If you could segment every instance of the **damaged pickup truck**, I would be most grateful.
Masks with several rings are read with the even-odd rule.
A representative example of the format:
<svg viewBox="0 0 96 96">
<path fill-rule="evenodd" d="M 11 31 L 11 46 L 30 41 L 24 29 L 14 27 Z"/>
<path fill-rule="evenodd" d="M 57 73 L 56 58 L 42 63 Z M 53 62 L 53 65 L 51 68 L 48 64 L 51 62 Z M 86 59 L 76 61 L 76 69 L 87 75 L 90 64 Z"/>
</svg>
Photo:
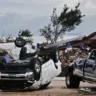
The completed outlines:
<svg viewBox="0 0 96 96">
<path fill-rule="evenodd" d="M 17 50 L 20 51 L 19 56 L 19 60 L 12 61 L 7 63 L 5 59 L 1 55 L 0 58 L 0 88 L 1 90 L 8 89 L 18 89 L 16 88 L 23 89 L 27 89 L 25 88 L 32 89 L 43 89 L 47 87 L 50 83 L 54 77 L 58 76 L 61 72 L 61 62 L 57 60 L 56 55 L 55 49 L 53 48 L 54 51 L 50 50 L 52 51 L 46 53 L 44 50 L 46 49 L 44 49 L 37 51 L 36 50 L 32 53 L 26 53 L 27 49 L 25 46 L 26 42 L 23 38 L 18 38 L 15 40 L 15 44 L 18 48 L 19 47 L 20 50 Z M 15 49 L 15 52 L 14 50 L 15 55 L 15 57 L 18 52 Z"/>
<path fill-rule="evenodd" d="M 96 49 L 93 49 L 91 53 L 88 58 L 81 58 L 77 59 L 66 68 L 68 69 L 67 72 L 68 70 L 66 77 L 66 86 L 69 88 L 78 88 L 80 84 L 80 81 L 84 81 L 85 82 L 86 81 L 90 83 L 94 83 L 95 82 L 96 84 Z"/>
</svg>

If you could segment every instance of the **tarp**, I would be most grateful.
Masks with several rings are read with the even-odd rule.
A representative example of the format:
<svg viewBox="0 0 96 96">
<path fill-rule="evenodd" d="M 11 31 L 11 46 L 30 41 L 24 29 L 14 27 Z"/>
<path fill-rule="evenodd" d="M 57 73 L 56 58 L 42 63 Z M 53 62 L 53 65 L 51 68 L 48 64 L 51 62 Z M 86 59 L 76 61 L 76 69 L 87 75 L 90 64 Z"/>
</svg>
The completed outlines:
<svg viewBox="0 0 96 96">
<path fill-rule="evenodd" d="M 13 59 L 18 60 L 19 58 L 19 56 L 21 48 L 17 47 L 16 47 L 14 43 L 0 43 L 0 47 L 1 49 L 5 49 L 9 54 L 9 56 L 10 54 L 12 58 L 13 56 Z M 36 51 L 34 48 L 33 50 L 31 44 L 26 44 L 25 47 L 27 47 L 27 53 L 32 53 Z"/>
<path fill-rule="evenodd" d="M 0 43 L 0 48 L 5 49 L 12 49 L 16 47 L 14 43 Z"/>
</svg>

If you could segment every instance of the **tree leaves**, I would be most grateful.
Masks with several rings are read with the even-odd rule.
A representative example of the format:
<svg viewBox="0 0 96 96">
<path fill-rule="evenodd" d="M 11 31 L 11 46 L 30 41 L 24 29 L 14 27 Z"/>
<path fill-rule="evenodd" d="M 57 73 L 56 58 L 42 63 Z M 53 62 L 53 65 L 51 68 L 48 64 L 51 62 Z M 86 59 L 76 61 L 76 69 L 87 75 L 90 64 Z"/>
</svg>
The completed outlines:
<svg viewBox="0 0 96 96">
<path fill-rule="evenodd" d="M 82 15 L 82 13 L 80 9 L 79 10 L 80 3 L 78 3 L 75 7 L 74 9 L 70 9 L 67 5 L 64 5 L 63 11 L 61 13 L 59 17 L 56 12 L 56 8 L 53 8 L 53 12 L 51 18 L 50 16 L 51 20 L 50 18 L 51 23 L 46 26 L 43 27 L 45 28 L 40 29 L 40 31 L 41 35 L 45 37 L 48 43 L 49 40 L 51 43 L 56 43 L 59 37 L 63 35 L 64 33 L 69 31 L 70 33 L 70 31 L 75 29 L 77 25 L 78 26 L 81 22 L 82 24 L 83 19 L 82 21 L 82 17 L 86 16 L 84 15 Z"/>
<path fill-rule="evenodd" d="M 79 8 L 80 4 L 79 2 L 75 7 L 75 9 L 70 9 L 70 11 L 67 5 L 64 6 L 62 13 L 61 11 L 61 15 L 57 18 L 59 19 L 59 23 L 61 23 L 62 27 L 65 27 L 62 29 L 66 29 L 66 31 L 70 31 L 75 29 L 77 25 L 78 26 L 82 21 L 82 17 L 86 16 L 84 14 L 83 16 Z"/>
<path fill-rule="evenodd" d="M 31 31 L 30 32 L 27 28 L 26 30 L 20 30 L 18 36 L 20 36 L 31 37 L 32 36 Z"/>
</svg>

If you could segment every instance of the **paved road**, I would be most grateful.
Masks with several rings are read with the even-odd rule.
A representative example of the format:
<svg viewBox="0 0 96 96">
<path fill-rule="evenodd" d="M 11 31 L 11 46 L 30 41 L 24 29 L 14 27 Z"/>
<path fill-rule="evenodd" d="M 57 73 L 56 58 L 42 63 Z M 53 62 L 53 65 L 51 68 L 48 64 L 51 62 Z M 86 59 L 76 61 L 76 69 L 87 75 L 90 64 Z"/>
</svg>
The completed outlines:
<svg viewBox="0 0 96 96">
<path fill-rule="evenodd" d="M 96 94 L 91 93 L 87 93 L 81 92 L 79 93 L 77 89 L 70 89 L 66 88 L 65 81 L 63 80 L 53 80 L 50 85 L 49 85 L 47 89 L 43 90 L 33 91 L 19 92 L 21 91 L 15 92 L 17 91 L 13 92 L 0 92 L 0 96 L 86 96 L 84 95 L 88 96 L 86 95 L 91 96 L 89 95 L 93 96 L 96 96 Z M 83 87 L 96 87 L 96 84 L 83 83 L 82 82 L 80 86 Z"/>
</svg>

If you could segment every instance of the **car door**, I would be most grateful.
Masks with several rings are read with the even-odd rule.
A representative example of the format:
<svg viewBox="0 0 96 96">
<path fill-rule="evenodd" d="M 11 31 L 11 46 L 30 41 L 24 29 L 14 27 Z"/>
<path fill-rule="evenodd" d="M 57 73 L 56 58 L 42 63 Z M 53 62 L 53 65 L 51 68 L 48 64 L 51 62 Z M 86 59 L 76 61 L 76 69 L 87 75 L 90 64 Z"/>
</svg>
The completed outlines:
<svg viewBox="0 0 96 96">
<path fill-rule="evenodd" d="M 85 73 L 88 73 L 93 74 L 94 72 L 94 67 L 96 62 L 94 61 L 96 60 L 87 59 L 85 63 L 84 70 Z"/>
<path fill-rule="evenodd" d="M 84 78 L 86 79 L 95 80 L 96 76 L 96 50 L 93 50 L 88 59 L 87 58 L 85 63 L 84 70 Z"/>
<path fill-rule="evenodd" d="M 77 60 L 73 62 L 74 68 L 75 68 L 73 72 L 73 74 L 78 76 L 83 77 L 84 75 L 84 69 L 85 59 L 83 58 L 78 58 Z"/>
</svg>

